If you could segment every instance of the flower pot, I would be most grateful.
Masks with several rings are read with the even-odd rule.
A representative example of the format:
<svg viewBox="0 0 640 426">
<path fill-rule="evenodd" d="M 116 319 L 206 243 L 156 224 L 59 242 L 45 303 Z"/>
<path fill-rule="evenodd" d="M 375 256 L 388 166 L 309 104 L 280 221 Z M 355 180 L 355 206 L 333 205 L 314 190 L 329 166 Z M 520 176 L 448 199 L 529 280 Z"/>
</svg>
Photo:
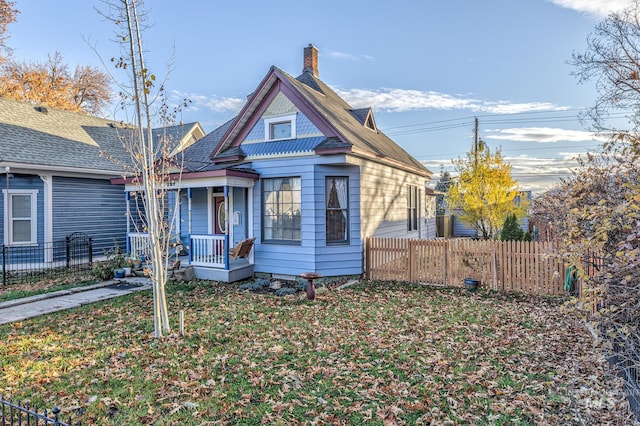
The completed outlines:
<svg viewBox="0 0 640 426">
<path fill-rule="evenodd" d="M 124 278 L 125 274 L 125 273 L 124 269 L 115 269 L 114 272 L 114 278 Z"/>
<path fill-rule="evenodd" d="M 463 282 L 465 287 L 468 291 L 472 292 L 476 291 L 479 284 L 479 280 L 470 278 L 465 278 Z"/>
<path fill-rule="evenodd" d="M 130 267 L 125 267 L 123 268 L 124 272 L 124 276 L 130 276 L 132 273 L 132 268 Z"/>
</svg>

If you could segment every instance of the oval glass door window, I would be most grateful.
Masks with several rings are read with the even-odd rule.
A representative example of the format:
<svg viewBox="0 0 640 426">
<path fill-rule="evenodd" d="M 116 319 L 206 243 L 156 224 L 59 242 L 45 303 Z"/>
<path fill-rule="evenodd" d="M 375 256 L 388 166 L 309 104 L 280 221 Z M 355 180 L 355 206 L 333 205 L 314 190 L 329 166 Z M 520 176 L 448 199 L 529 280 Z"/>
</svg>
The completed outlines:
<svg viewBox="0 0 640 426">
<path fill-rule="evenodd" d="M 220 230 L 224 233 L 226 232 L 225 220 L 226 220 L 225 214 L 226 214 L 225 204 L 224 202 L 219 204 L 217 218 L 218 216 L 218 226 Z"/>
</svg>

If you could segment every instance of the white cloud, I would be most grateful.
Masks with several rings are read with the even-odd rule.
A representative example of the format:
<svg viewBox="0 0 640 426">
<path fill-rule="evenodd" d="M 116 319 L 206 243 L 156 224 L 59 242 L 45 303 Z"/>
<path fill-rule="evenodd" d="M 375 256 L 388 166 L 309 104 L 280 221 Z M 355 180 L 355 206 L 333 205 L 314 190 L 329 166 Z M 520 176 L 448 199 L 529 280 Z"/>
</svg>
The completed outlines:
<svg viewBox="0 0 640 426">
<path fill-rule="evenodd" d="M 513 128 L 494 130 L 490 130 L 484 135 L 485 139 L 491 139 L 506 140 L 524 142 L 552 143 L 559 142 L 583 142 L 587 141 L 591 142 L 596 141 L 604 142 L 608 138 L 591 132 L 544 127 L 525 127 L 523 128 Z"/>
<path fill-rule="evenodd" d="M 227 97 L 221 97 L 214 95 L 209 97 L 201 94 L 179 92 L 175 90 L 171 92 L 171 100 L 176 101 L 184 99 L 188 99 L 192 102 L 188 105 L 190 109 L 197 111 L 204 109 L 209 110 L 215 113 L 237 113 L 244 106 L 246 99 Z"/>
<path fill-rule="evenodd" d="M 554 111 L 568 109 L 564 107 L 542 102 L 520 103 L 514 103 L 507 101 L 485 101 L 462 95 L 453 95 L 432 91 L 425 91 L 391 88 L 369 89 L 342 89 L 333 87 L 333 89 L 350 104 L 355 108 L 371 107 L 375 110 L 387 112 L 405 112 L 415 110 L 451 110 L 466 109 L 476 112 L 483 112 L 504 114 L 537 111 Z"/>
<path fill-rule="evenodd" d="M 364 54 L 358 55 L 337 51 L 329 51 L 322 54 L 336 59 L 345 60 L 355 61 L 362 60 L 366 60 L 371 61 L 376 59 L 372 56 Z"/>
<path fill-rule="evenodd" d="M 507 156 L 503 157 L 504 161 L 512 165 L 512 177 L 517 180 L 521 189 L 536 193 L 540 193 L 550 189 L 554 186 L 560 183 L 561 179 L 570 177 L 573 171 L 578 165 L 575 159 L 579 155 L 585 153 L 565 153 L 553 158 L 534 157 L 529 155 Z M 422 162 L 425 166 L 434 172 L 432 184 L 429 186 L 435 186 L 439 177 L 440 164 L 455 177 L 456 173 L 449 158 L 440 160 L 430 160 Z"/>
<path fill-rule="evenodd" d="M 538 111 L 554 111 L 567 110 L 567 107 L 556 106 L 550 103 L 546 102 L 515 103 L 513 103 L 506 101 L 491 102 L 487 101 L 481 104 L 481 111 L 499 114 L 511 114 Z"/>
<path fill-rule="evenodd" d="M 631 6 L 633 0 L 547 0 L 561 7 L 571 9 L 600 17 L 606 17 L 612 12 L 620 10 Z"/>
</svg>

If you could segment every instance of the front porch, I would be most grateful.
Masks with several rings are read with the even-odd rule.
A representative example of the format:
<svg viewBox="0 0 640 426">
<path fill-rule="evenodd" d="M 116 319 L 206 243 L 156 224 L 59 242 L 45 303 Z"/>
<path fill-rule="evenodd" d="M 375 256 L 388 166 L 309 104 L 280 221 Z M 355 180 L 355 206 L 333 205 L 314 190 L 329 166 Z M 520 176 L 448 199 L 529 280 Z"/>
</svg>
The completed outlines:
<svg viewBox="0 0 640 426">
<path fill-rule="evenodd" d="M 195 278 L 215 281 L 232 282 L 252 277 L 254 273 L 253 256 L 252 250 L 247 257 L 233 259 L 229 253 L 229 235 L 189 235 L 188 243 L 183 246 L 187 254 L 176 253 L 170 254 L 173 260 L 180 260 L 181 266 L 188 265 L 193 266 Z M 146 256 L 149 251 L 149 234 L 129 232 L 127 236 L 127 253 L 131 256 L 139 257 Z"/>
</svg>

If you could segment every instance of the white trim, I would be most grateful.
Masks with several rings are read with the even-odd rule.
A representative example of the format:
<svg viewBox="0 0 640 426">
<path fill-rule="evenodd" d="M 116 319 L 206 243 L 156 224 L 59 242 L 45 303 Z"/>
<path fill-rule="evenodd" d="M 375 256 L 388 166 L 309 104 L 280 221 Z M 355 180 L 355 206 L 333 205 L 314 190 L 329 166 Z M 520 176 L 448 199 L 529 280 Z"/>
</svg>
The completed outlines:
<svg viewBox="0 0 640 426">
<path fill-rule="evenodd" d="M 66 176 L 81 177 L 78 175 L 86 175 L 87 178 L 95 177 L 95 175 L 102 175 L 107 178 L 122 177 L 123 171 L 119 170 L 114 170 L 94 169 L 78 167 L 44 165 L 38 164 L 28 164 L 3 161 L 3 166 L 9 166 L 12 173 L 35 172 L 37 174 L 44 172 L 60 172 L 54 174 L 57 176 Z"/>
<path fill-rule="evenodd" d="M 268 117 L 269 118 L 264 118 L 265 136 L 265 141 L 272 141 L 285 140 L 296 139 L 296 121 L 297 113 L 289 113 L 291 114 L 286 114 Z M 291 126 L 291 136 L 284 138 L 271 138 L 271 124 L 286 123 L 289 122 Z"/>
<path fill-rule="evenodd" d="M 53 241 L 53 194 L 52 190 L 53 184 L 53 178 L 51 174 L 42 174 L 40 177 L 44 184 L 44 189 L 43 193 L 44 197 L 44 216 L 43 214 L 44 238 L 45 242 Z M 53 261 L 53 254 L 51 250 L 45 250 L 45 254 L 44 261 L 49 263 Z"/>
<path fill-rule="evenodd" d="M 37 223 L 38 219 L 37 208 L 37 195 L 40 191 L 36 189 L 3 189 L 2 191 L 4 195 L 3 199 L 4 201 L 4 245 L 30 245 L 37 244 L 38 239 L 37 230 Z M 10 221 L 10 216 L 9 197 L 13 195 L 27 195 L 31 196 L 31 241 L 27 242 L 15 242 L 11 241 L 13 236 L 12 233 L 12 227 L 9 225 Z"/>
</svg>

